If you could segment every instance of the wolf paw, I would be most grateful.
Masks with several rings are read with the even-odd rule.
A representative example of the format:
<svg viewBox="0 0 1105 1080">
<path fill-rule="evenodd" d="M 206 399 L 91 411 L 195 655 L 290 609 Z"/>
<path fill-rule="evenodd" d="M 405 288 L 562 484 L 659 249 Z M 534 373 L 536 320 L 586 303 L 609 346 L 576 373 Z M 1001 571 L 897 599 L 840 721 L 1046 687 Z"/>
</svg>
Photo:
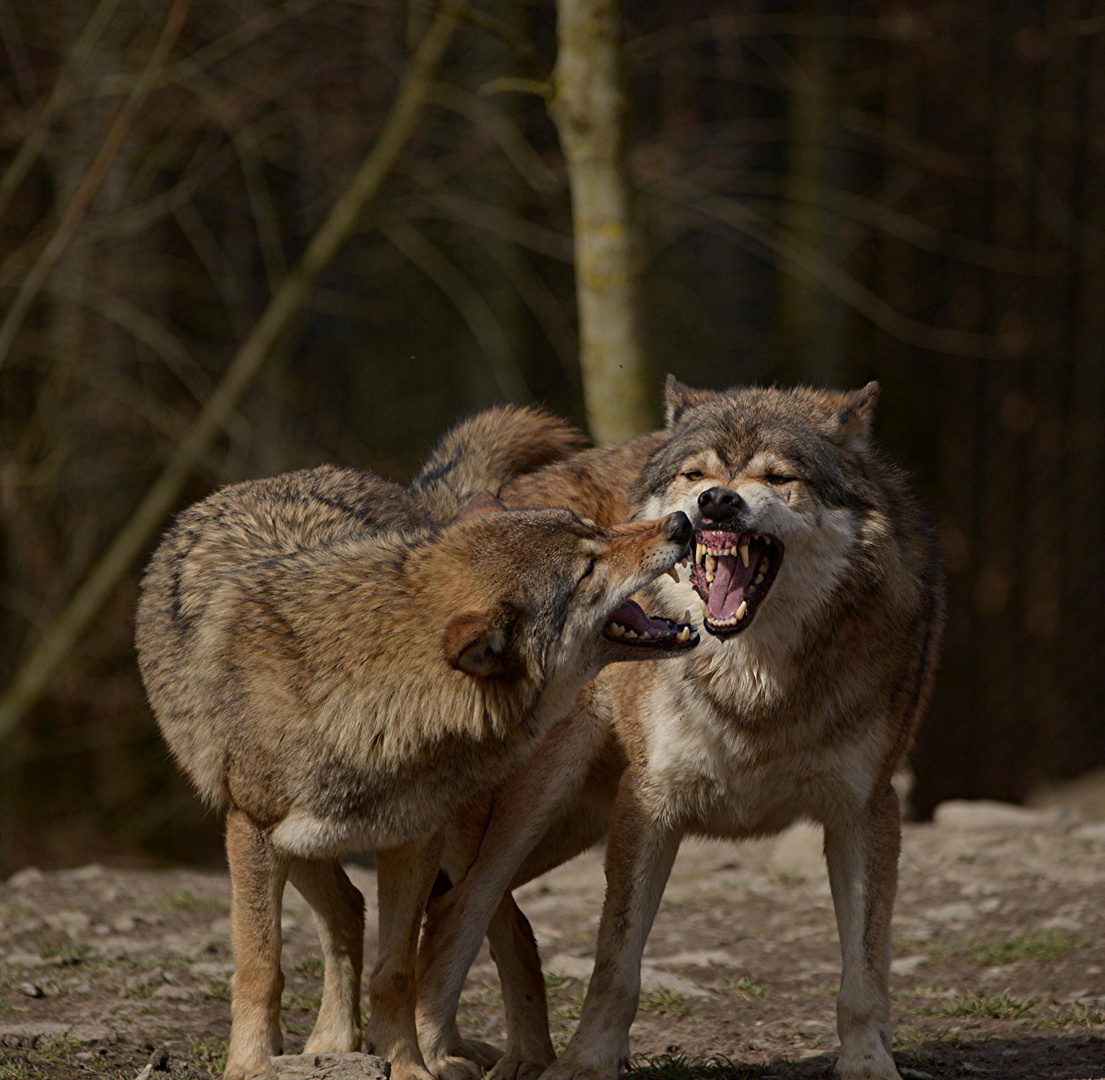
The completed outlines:
<svg viewBox="0 0 1105 1080">
<path fill-rule="evenodd" d="M 833 1074 L 835 1080 L 902 1080 L 892 1057 L 883 1045 L 879 1044 L 867 1053 L 846 1056 L 842 1053 L 838 1059 Z"/>
<path fill-rule="evenodd" d="M 477 1061 L 464 1056 L 452 1055 L 444 1055 L 427 1062 L 427 1067 L 435 1080 L 480 1080 L 483 1074 L 483 1067 Z"/>
<path fill-rule="evenodd" d="M 538 1080 L 555 1059 L 540 1057 L 536 1058 L 508 1048 L 508 1050 L 489 1073 L 486 1080 Z"/>
</svg>

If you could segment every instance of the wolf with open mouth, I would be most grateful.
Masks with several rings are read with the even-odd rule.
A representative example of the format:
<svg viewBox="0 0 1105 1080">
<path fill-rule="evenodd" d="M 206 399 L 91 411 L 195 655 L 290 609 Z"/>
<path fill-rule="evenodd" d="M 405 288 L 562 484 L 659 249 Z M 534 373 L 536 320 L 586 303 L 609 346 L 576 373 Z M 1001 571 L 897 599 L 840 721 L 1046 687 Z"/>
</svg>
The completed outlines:
<svg viewBox="0 0 1105 1080">
<path fill-rule="evenodd" d="M 870 433 L 878 386 L 847 393 L 802 388 L 695 391 L 668 379 L 666 430 L 618 447 L 587 450 L 513 482 L 501 493 L 509 506 L 563 505 L 602 523 L 684 511 L 695 527 L 684 572 L 657 579 L 644 593 L 650 609 L 670 615 L 701 608 L 704 634 L 701 646 L 676 663 L 604 671 L 584 690 L 574 716 L 554 729 L 526 769 L 495 796 L 493 804 L 456 821 L 446 843 L 445 866 L 456 885 L 432 906 L 420 957 L 419 1026 L 428 1065 L 443 1080 L 466 1076 L 465 1047 L 453 1022 L 461 984 L 486 928 L 503 982 L 509 1044 L 491 1076 L 500 1080 L 613 1080 L 629 1055 L 628 1032 L 638 1004 L 641 955 L 681 838 L 687 834 L 735 839 L 769 836 L 802 819 L 821 823 L 844 964 L 837 1009 L 841 1052 L 835 1069 L 844 1080 L 895 1080 L 889 998 L 890 925 L 900 840 L 899 807 L 891 782 L 929 697 L 944 621 L 943 573 L 935 536 L 903 475 L 875 450 Z M 509 891 L 607 835 L 607 890 L 592 979 L 577 1030 L 562 1057 L 554 1063 L 536 948 Z"/>
</svg>

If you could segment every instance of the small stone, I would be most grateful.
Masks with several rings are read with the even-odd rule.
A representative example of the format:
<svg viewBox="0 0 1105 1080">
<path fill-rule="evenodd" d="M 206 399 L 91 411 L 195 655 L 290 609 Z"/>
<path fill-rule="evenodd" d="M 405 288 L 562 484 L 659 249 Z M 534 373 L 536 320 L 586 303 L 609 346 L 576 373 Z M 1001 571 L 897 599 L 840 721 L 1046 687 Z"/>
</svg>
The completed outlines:
<svg viewBox="0 0 1105 1080">
<path fill-rule="evenodd" d="M 929 954 L 919 954 L 911 956 L 903 957 L 892 960 L 890 968 L 892 974 L 903 977 L 913 975 L 919 967 L 929 962 Z"/>
<path fill-rule="evenodd" d="M 930 921 L 945 923 L 966 922 L 976 917 L 977 913 L 976 909 L 969 904 L 964 902 L 950 904 L 935 908 L 929 909 L 921 913 L 922 917 Z"/>
<path fill-rule="evenodd" d="M 97 1060 L 97 1055 L 91 1051 L 80 1051 L 74 1055 L 76 1060 L 87 1063 Z"/>
<path fill-rule="evenodd" d="M 152 997 L 163 1000 L 180 1001 L 187 1001 L 192 999 L 195 995 L 194 991 L 186 988 L 169 984 L 160 987 L 153 992 Z"/>
<path fill-rule="evenodd" d="M 44 992 L 37 984 L 30 982 L 22 982 L 17 987 L 18 991 L 28 997 L 37 999 L 44 997 Z"/>
<path fill-rule="evenodd" d="M 8 955 L 6 959 L 7 964 L 24 968 L 36 968 L 44 966 L 48 963 L 43 957 L 34 954 L 17 952 Z"/>
</svg>

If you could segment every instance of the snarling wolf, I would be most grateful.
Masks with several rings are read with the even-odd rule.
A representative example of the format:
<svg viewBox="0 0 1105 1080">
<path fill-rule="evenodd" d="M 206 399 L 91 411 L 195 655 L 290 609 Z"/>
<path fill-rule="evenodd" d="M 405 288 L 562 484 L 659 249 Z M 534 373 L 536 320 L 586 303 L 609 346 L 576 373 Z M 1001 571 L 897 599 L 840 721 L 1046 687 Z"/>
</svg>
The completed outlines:
<svg viewBox="0 0 1105 1080">
<path fill-rule="evenodd" d="M 439 865 L 440 829 L 463 806 L 505 783 L 603 664 L 680 653 L 698 643 L 690 626 L 648 616 L 629 597 L 688 554 L 692 526 L 683 512 L 605 530 L 564 509 L 506 510 L 490 494 L 522 469 L 560 457 L 575 441 L 567 425 L 534 411 L 505 408 L 483 414 L 446 438 L 408 491 L 365 471 L 324 467 L 226 487 L 181 514 L 153 554 L 137 610 L 136 641 L 143 680 L 163 735 L 180 765 L 209 804 L 227 808 L 226 838 L 232 885 L 231 932 L 236 959 L 227 1079 L 259 1076 L 281 1048 L 280 906 L 285 880 L 290 878 L 315 911 L 325 960 L 322 1006 L 306 1050 L 346 1052 L 362 1048 L 360 988 L 364 902 L 337 860 L 347 852 L 376 850 L 380 893 L 380 950 L 369 988 L 368 1045 L 392 1062 L 392 1075 L 403 1080 L 429 1080 L 414 1030 L 415 951 L 421 918 Z"/>
<path fill-rule="evenodd" d="M 558 504 L 610 520 L 684 511 L 694 523 L 694 555 L 676 583 L 660 577 L 644 592 L 650 608 L 671 615 L 692 607 L 702 611 L 703 645 L 676 663 L 602 672 L 580 696 L 574 715 L 555 728 L 526 768 L 495 796 L 493 805 L 459 819 L 446 839 L 446 864 L 458 884 L 433 904 L 420 958 L 419 1023 L 425 1052 L 439 1078 L 453 1080 L 469 1073 L 453 1018 L 462 982 L 486 926 L 504 985 L 509 1045 L 492 1079 L 613 1080 L 629 1055 L 628 1032 L 638 1004 L 641 954 L 682 836 L 734 838 L 766 837 L 803 818 L 821 823 L 844 963 L 837 1009 L 841 1049 L 836 1073 L 847 1080 L 896 1079 L 888 992 L 890 927 L 900 841 L 899 806 L 890 784 L 929 697 L 944 621 L 944 584 L 937 541 L 905 478 L 874 447 L 870 435 L 878 385 L 847 393 L 807 389 L 692 390 L 669 378 L 666 430 L 624 447 L 588 450 L 515 481 L 501 493 L 510 506 Z M 536 946 L 508 891 L 601 840 L 607 834 L 607 891 L 597 945 L 596 964 L 577 1032 L 554 1065 Z"/>
</svg>

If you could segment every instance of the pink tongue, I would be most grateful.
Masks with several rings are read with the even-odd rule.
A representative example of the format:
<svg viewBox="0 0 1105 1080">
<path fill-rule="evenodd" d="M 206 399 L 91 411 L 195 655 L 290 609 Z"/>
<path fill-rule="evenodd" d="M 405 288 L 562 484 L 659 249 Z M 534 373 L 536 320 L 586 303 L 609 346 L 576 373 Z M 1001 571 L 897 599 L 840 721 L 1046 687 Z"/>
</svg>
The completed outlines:
<svg viewBox="0 0 1105 1080">
<path fill-rule="evenodd" d="M 733 616 L 745 596 L 745 591 L 755 572 L 755 565 L 745 568 L 738 556 L 718 556 L 714 581 L 709 585 L 708 604 L 711 618 L 715 620 L 724 620 Z"/>
<path fill-rule="evenodd" d="M 607 619 L 607 625 L 615 622 L 638 633 L 647 632 L 654 635 L 662 632 L 667 633 L 670 629 L 667 623 L 660 619 L 652 619 L 633 600 L 628 600 Z"/>
</svg>

